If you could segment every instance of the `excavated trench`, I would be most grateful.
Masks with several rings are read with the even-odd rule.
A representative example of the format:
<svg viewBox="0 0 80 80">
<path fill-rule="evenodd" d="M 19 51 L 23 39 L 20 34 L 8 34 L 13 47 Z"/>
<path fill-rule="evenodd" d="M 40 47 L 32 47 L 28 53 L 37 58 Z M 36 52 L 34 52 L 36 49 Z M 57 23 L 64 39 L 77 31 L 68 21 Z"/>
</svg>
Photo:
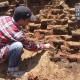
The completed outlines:
<svg viewBox="0 0 80 80">
<path fill-rule="evenodd" d="M 18 78 L 12 78 L 7 76 L 6 74 L 7 66 L 7 62 L 6 62 L 0 66 L 0 78 L 4 80 L 80 80 L 80 21 L 76 19 L 75 12 L 75 6 L 80 4 L 80 1 L 78 0 L 42 0 L 36 1 L 38 0 L 29 0 L 27 4 L 32 10 L 35 15 L 39 18 L 34 22 L 29 23 L 29 24 L 25 30 L 25 33 L 28 39 L 29 39 L 36 42 L 37 43 L 51 43 L 55 48 L 56 49 L 42 50 L 44 51 L 35 52 L 31 52 L 24 49 L 24 51 L 21 58 L 20 68 L 21 70 L 25 70 L 26 72 L 22 77 L 17 79 Z M 16 7 L 16 5 L 12 5 L 7 4 L 8 8 L 5 9 L 7 9 L 6 12 L 1 13 L 2 16 L 3 14 L 3 13 L 7 15 L 12 15 L 13 11 L 13 7 Z M 23 3 L 22 1 L 20 5 L 24 4 Z M 29 31 L 26 30 L 28 29 Z M 4 70 L 3 68 L 4 66 Z"/>
</svg>

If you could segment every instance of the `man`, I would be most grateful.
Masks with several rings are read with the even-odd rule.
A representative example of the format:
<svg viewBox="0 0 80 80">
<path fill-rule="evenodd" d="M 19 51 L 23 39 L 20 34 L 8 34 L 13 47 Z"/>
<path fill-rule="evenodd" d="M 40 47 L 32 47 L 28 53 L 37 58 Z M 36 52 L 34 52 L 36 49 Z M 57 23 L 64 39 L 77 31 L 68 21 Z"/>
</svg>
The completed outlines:
<svg viewBox="0 0 80 80">
<path fill-rule="evenodd" d="M 36 44 L 32 42 L 27 40 L 23 31 L 23 27 L 24 29 L 26 25 L 31 21 L 35 21 L 36 19 L 36 17 L 34 16 L 29 8 L 24 6 L 21 6 L 17 7 L 14 11 L 13 17 L 7 16 L 1 16 L 0 19 L 0 63 L 2 63 L 7 59 L 9 60 L 7 74 L 11 76 L 14 76 L 15 74 L 19 69 L 19 62 L 23 48 L 24 46 L 27 50 L 34 51 L 41 50 L 45 48 L 49 48 L 52 46 L 49 44 Z"/>
</svg>

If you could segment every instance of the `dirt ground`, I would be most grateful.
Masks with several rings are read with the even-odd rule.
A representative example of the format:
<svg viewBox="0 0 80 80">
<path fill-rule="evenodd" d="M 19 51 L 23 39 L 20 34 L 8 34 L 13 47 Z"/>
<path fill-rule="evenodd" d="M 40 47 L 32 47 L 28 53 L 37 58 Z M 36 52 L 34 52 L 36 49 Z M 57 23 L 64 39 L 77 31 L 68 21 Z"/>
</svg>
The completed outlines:
<svg viewBox="0 0 80 80">
<path fill-rule="evenodd" d="M 9 77 L 6 75 L 7 66 L 6 66 L 7 64 L 6 63 L 1 65 L 0 68 L 0 79 L 3 80 L 80 80 L 80 62 L 73 61 L 71 62 L 67 59 L 63 57 L 61 58 L 58 56 L 57 56 L 53 59 L 54 58 L 50 56 L 50 52 L 52 52 L 48 50 L 46 51 L 40 51 L 37 53 L 36 51 L 35 53 L 25 50 L 23 51 L 25 51 L 23 55 L 22 53 L 22 60 L 20 64 L 20 70 L 26 71 L 26 73 L 24 73 L 24 75 L 19 78 L 15 78 Z"/>
<path fill-rule="evenodd" d="M 30 23 L 29 22 L 28 28 L 29 32 L 28 33 L 26 28 L 25 31 L 25 33 L 28 39 L 33 41 L 37 43 L 50 43 L 55 49 L 42 50 L 37 52 L 32 52 L 25 49 L 23 50 L 24 52 L 22 54 L 20 64 L 20 70 L 25 71 L 25 72 L 20 78 L 16 78 L 8 77 L 6 74 L 8 62 L 7 61 L 4 63 L 0 65 L 0 80 L 80 80 L 80 21 L 78 21 L 76 20 L 75 11 L 75 5 L 78 4 L 79 6 L 80 2 L 80 1 L 71 0 L 74 2 L 66 2 L 65 4 L 64 0 L 59 1 L 59 0 L 54 1 L 54 0 L 51 1 L 53 2 L 50 2 L 46 5 L 38 12 L 40 13 L 36 15 L 38 18 L 38 20 L 34 22 Z"/>
</svg>

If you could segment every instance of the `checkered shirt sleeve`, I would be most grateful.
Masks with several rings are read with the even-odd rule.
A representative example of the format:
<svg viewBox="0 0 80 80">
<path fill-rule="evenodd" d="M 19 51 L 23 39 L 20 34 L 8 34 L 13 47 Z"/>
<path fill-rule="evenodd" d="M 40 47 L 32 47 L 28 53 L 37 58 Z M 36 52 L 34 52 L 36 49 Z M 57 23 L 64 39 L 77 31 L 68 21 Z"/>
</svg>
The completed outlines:
<svg viewBox="0 0 80 80">
<path fill-rule="evenodd" d="M 1 20 L 0 18 L 1 21 L 0 26 L 1 24 L 0 28 L 0 32 L 1 30 L 2 34 L 4 34 L 3 38 L 5 35 L 6 40 L 5 38 L 6 42 L 5 40 L 6 44 L 8 42 L 12 42 L 19 41 L 23 43 L 24 47 L 31 51 L 34 51 L 39 50 L 43 48 L 43 45 L 36 44 L 26 39 L 26 37 L 23 31 L 22 32 L 22 28 L 19 26 L 16 27 L 16 26 L 13 22 L 11 17 L 7 16 L 3 16 Z M 2 41 L 4 41 L 3 39 Z"/>
</svg>

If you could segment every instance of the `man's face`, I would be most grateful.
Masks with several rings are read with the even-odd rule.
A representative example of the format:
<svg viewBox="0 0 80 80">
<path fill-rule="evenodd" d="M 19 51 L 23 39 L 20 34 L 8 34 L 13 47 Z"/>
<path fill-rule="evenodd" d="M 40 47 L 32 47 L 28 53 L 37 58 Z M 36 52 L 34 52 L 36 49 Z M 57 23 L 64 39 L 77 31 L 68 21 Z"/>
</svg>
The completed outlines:
<svg viewBox="0 0 80 80">
<path fill-rule="evenodd" d="M 26 20 L 21 19 L 20 21 L 20 25 L 24 28 L 26 27 L 26 24 L 27 26 L 30 21 L 29 19 L 24 19 Z"/>
</svg>

